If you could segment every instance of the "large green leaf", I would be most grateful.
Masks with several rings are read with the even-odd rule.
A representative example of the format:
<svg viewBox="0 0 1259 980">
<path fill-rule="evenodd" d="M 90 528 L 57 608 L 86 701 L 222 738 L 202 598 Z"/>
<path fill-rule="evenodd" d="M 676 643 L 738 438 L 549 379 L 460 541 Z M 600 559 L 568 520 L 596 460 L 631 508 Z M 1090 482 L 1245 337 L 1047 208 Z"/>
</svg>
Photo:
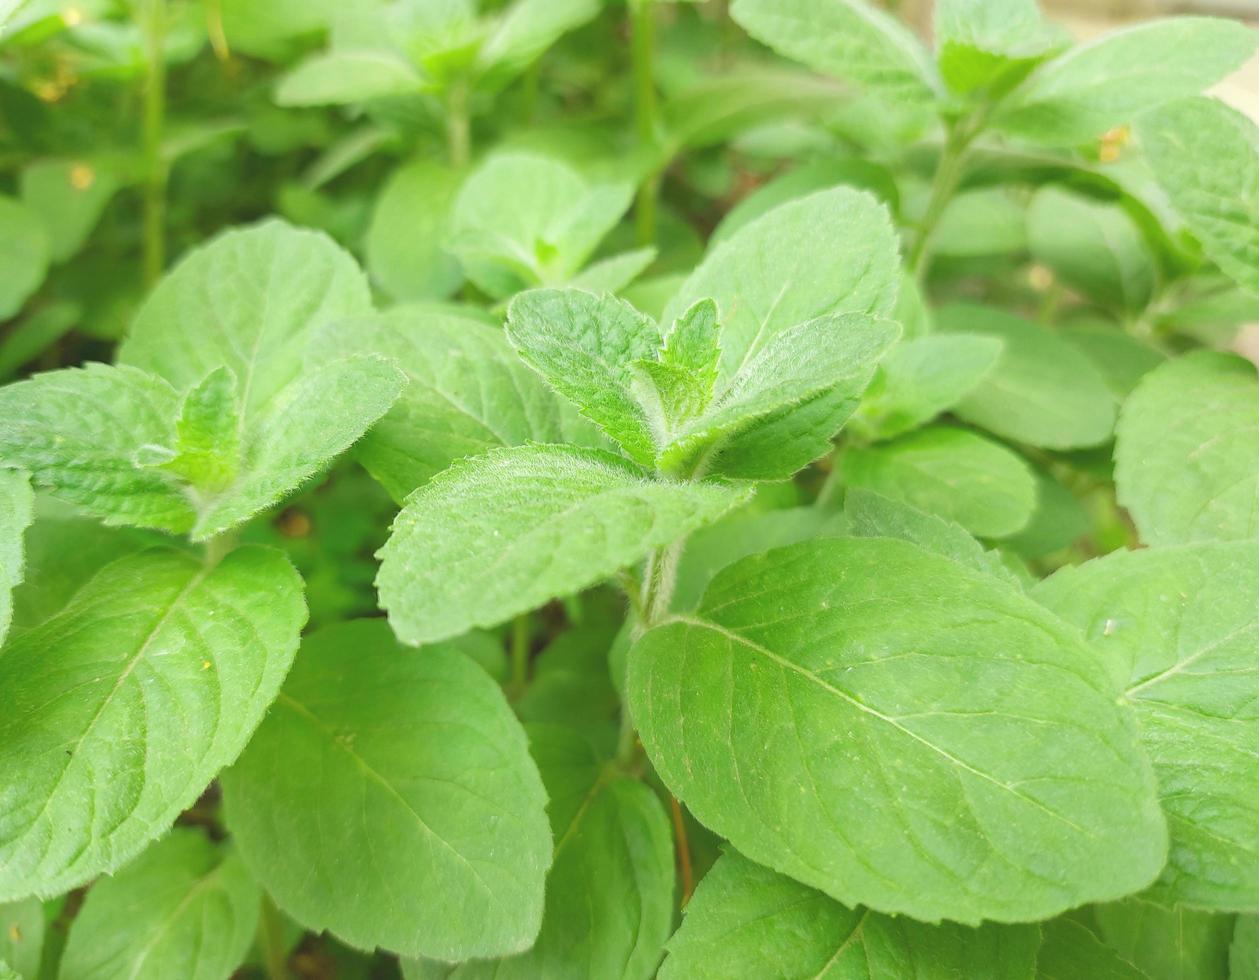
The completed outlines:
<svg viewBox="0 0 1259 980">
<path fill-rule="evenodd" d="M 356 352 L 383 354 L 394 361 L 409 381 L 397 403 L 369 432 L 356 449 L 356 456 L 397 501 L 460 458 L 478 455 L 490 449 L 536 442 L 601 445 L 604 441 L 564 398 L 558 397 L 514 352 L 502 331 L 462 312 L 400 308 L 383 314 L 338 320 L 320 332 L 317 349 L 333 357 Z"/>
<path fill-rule="evenodd" d="M 1128 333 L 1116 324 L 1103 322 L 1084 322 L 1065 325 L 1060 328 L 1061 335 L 1085 354 L 1102 375 L 1115 398 L 1121 402 L 1128 396 L 1144 376 L 1168 359 L 1164 353 Z"/>
<path fill-rule="evenodd" d="M 1158 271 L 1155 257 L 1136 224 L 1119 204 L 1100 202 L 1051 185 L 1038 191 L 1033 197 L 1027 212 L 1028 239 L 1033 257 L 1053 270 L 1064 283 L 1102 305 L 1131 314 L 1140 313 L 1149 302 L 1157 285 Z"/>
<path fill-rule="evenodd" d="M 447 644 L 415 651 L 400 646 L 382 620 L 360 620 L 325 628 L 308 638 L 278 700 L 238 763 L 222 775 L 228 824 L 248 866 L 282 909 L 310 930 L 327 929 L 354 946 L 454 960 L 522 951 L 534 942 L 542 915 L 544 877 L 552 855 L 543 788 L 521 729 L 496 684 L 462 652 Z"/>
<path fill-rule="evenodd" d="M 34 483 L 110 524 L 124 523 L 178 532 L 188 532 L 196 518 L 193 504 L 169 473 L 136 465 L 136 453 L 146 445 L 173 445 L 180 398 L 167 382 L 133 368 L 90 363 L 83 368 L 72 368 L 36 375 L 27 380 L 0 388 L 0 458 L 6 465 L 23 467 L 30 472 Z"/>
<path fill-rule="evenodd" d="M 868 490 L 955 522 L 976 536 L 992 538 L 1008 537 L 1027 526 L 1035 506 L 1035 481 L 1025 461 L 1005 447 L 968 430 L 933 425 L 891 441 L 870 446 L 848 448 L 839 459 L 845 486 Z"/>
<path fill-rule="evenodd" d="M 1036 446 L 1058 449 L 1093 446 L 1110 437 L 1115 423 L 1115 401 L 1102 375 L 1078 349 L 1047 329 L 1022 318 L 988 307 L 956 304 L 937 312 L 937 324 L 942 331 L 980 334 L 1002 340 L 1004 348 L 996 366 L 953 410 L 958 416 L 1003 437 Z"/>
<path fill-rule="evenodd" d="M 1166 102 L 1199 93 L 1229 75 L 1249 58 L 1256 46 L 1255 34 L 1235 21 L 1214 18 L 1188 17 L 1146 22 L 1105 35 L 1043 65 L 1003 103 L 994 122 L 997 126 L 1032 142 L 1065 145 L 1089 142 L 1113 127 L 1132 121 L 1138 114 Z"/>
<path fill-rule="evenodd" d="M 1085 926 L 1068 918 L 1061 918 L 1041 925 L 1042 942 L 1037 958 L 1036 980 L 1149 980 L 1147 974 L 1120 956 L 1118 952 L 1104 944 Z"/>
<path fill-rule="evenodd" d="M 64 609 L 42 624 L 13 637 L 0 662 L 0 899 L 60 893 L 121 866 L 168 828 L 180 811 L 192 804 L 221 767 L 235 759 L 276 694 L 292 660 L 306 613 L 300 579 L 283 556 L 267 549 L 246 546 L 211 568 L 184 553 L 157 550 L 123 558 L 101 570 Z"/>
<path fill-rule="evenodd" d="M 668 944 L 669 954 L 660 973 L 661 980 L 761 980 L 766 977 L 823 978 L 830 980 L 873 980 L 877 978 L 912 977 L 916 980 L 1032 980 L 1040 937 L 1036 925 L 967 927 L 950 924 L 932 925 L 839 904 L 824 894 L 752 862 L 734 851 L 724 854 L 703 880 L 688 907 L 681 927 Z"/>
<path fill-rule="evenodd" d="M 22 471 L 0 470 L 0 645 L 5 640 L 12 617 L 13 607 L 12 590 L 23 581 L 25 569 L 24 534 L 34 518 L 34 496 L 27 475 Z"/>
<path fill-rule="evenodd" d="M 1185 908 L 1169 909 L 1141 898 L 1132 898 L 1125 901 L 1095 908 L 1094 913 L 1102 938 L 1125 960 L 1133 964 L 1150 980 L 1221 980 L 1228 976 L 1229 945 L 1234 926 L 1234 918 Z"/>
<path fill-rule="evenodd" d="M 1259 535 L 1259 443 L 1254 436 L 1259 423 L 1259 380 L 1252 365 L 1237 357 L 1214 352 L 1197 352 L 1176 359 L 1148 374 L 1125 403 L 1117 431 L 1115 476 L 1119 500 L 1131 515 L 1143 541 L 1149 544 L 1174 544 L 1194 541 L 1250 538 Z"/>
<path fill-rule="evenodd" d="M 1084 902 L 1121 896 L 1152 882 L 1165 862 L 1168 835 L 1132 714 L 1117 702 L 1111 679 L 1073 629 L 997 579 L 901 541 L 878 538 L 811 541 L 740 561 L 717 576 L 695 616 L 677 617 L 646 633 L 629 655 L 628 697 L 643 744 L 665 784 L 702 822 L 750 857 L 849 904 L 926 919 L 1022 921 L 1046 917 Z"/>
<path fill-rule="evenodd" d="M 413 493 L 395 521 L 391 537 L 380 553 L 382 562 L 376 585 L 394 630 L 405 642 L 420 643 L 455 636 L 474 626 L 489 626 L 592 585 L 718 517 L 748 497 L 748 491 L 716 483 L 688 483 L 652 480 L 623 460 L 608 453 L 565 446 L 535 445 L 498 450 L 458 463 Z"/>
<path fill-rule="evenodd" d="M 114 877 L 105 877 L 93 887 L 73 923 L 61 962 L 60 975 L 65 980 L 164 980 L 176 977 L 192 980 L 220 980 L 231 975 L 243 961 L 254 938 L 262 895 L 237 855 L 224 853 L 198 830 L 178 828 Z"/>
<path fill-rule="evenodd" d="M 648 786 L 611 771 L 580 735 L 557 725 L 529 726 L 530 745 L 548 789 L 555 846 L 554 863 L 547 879 L 547 903 L 541 932 L 531 950 L 519 956 L 495 962 L 473 962 L 455 968 L 449 980 L 586 980 L 597 977 L 643 980 L 653 977 L 672 924 L 674 876 L 671 829 L 662 805 Z"/>
<path fill-rule="evenodd" d="M 932 103 L 938 86 L 929 57 L 913 33 L 892 16 L 862 0 L 734 0 L 730 15 L 751 35 L 782 54 L 819 71 L 852 82 L 895 104 Z"/>
<path fill-rule="evenodd" d="M 669 323 L 700 300 L 711 298 L 717 302 L 721 326 L 721 380 L 730 380 L 777 333 L 818 317 L 834 313 L 854 312 L 880 317 L 891 315 L 900 287 L 896 237 L 886 208 L 868 193 L 841 187 L 808 195 L 779 206 L 746 225 L 712 249 L 669 303 L 662 320 Z"/>
<path fill-rule="evenodd" d="M 625 301 L 608 295 L 599 296 L 580 290 L 539 289 L 517 295 L 508 308 L 507 336 L 519 355 L 551 385 L 621 445 L 632 458 L 649 467 L 655 459 L 655 440 L 646 412 L 634 394 L 633 361 L 655 358 L 661 339 L 657 325 Z"/>
<path fill-rule="evenodd" d="M 1259 741 L 1259 542 L 1236 542 L 1115 553 L 1080 566 L 1064 568 L 1035 589 L 1033 596 L 1084 631 L 1135 706 L 1146 748 L 1154 764 L 1171 833 L 1171 850 L 1167 868 L 1151 893 L 1154 900 L 1216 910 L 1259 909 L 1259 761 L 1254 750 Z"/>
<path fill-rule="evenodd" d="M 1253 293 L 1259 291 L 1259 142 L 1259 130 L 1251 119 L 1214 99 L 1194 98 L 1174 102 L 1142 118 L 1136 130 L 1154 175 L 1209 257 L 1229 276 Z"/>
</svg>

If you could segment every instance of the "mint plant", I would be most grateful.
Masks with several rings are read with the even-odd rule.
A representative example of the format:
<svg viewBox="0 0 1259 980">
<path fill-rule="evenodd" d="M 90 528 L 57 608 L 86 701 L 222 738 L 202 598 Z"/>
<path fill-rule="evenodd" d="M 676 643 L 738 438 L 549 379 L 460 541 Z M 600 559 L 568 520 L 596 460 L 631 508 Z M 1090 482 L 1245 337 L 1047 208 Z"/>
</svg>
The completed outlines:
<svg viewBox="0 0 1259 980">
<path fill-rule="evenodd" d="M 867 0 L 322 2 L 161 0 L 67 5 L 0 0 L 0 894 L 0 980 L 400 978 L 898 978 L 1240 980 L 1259 976 L 1259 383 L 1252 327 L 1259 314 L 1259 132 L 1247 116 L 1204 93 L 1254 54 L 1257 35 L 1236 22 L 1195 16 L 1134 24 L 1080 45 L 1028 0 L 938 0 L 930 35 Z"/>
</svg>

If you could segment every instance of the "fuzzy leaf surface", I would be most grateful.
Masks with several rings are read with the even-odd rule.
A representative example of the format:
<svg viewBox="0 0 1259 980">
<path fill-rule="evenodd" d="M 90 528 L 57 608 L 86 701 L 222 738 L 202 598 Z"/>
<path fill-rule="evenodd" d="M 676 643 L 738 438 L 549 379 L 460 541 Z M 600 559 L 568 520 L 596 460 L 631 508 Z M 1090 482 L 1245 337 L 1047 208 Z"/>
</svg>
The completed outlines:
<svg viewBox="0 0 1259 980">
<path fill-rule="evenodd" d="M 23 581 L 25 570 L 25 532 L 34 519 L 34 495 L 27 475 L 23 471 L 0 470 L 0 645 L 5 639 L 12 619 L 13 607 L 12 591 Z"/>
</svg>

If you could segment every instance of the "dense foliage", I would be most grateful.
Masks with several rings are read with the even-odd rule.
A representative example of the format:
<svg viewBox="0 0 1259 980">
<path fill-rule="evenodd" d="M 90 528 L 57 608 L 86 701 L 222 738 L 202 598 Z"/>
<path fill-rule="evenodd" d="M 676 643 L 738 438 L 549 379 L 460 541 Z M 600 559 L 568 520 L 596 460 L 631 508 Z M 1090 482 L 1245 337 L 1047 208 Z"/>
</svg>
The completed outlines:
<svg viewBox="0 0 1259 980">
<path fill-rule="evenodd" d="M 1259 319 L 1259 128 L 1203 92 L 1250 58 L 1257 35 L 1230 20 L 1151 21 L 1078 45 L 1026 0 L 937 0 L 931 48 L 886 10 L 859 0 L 371 0 L 0 0 L 0 662 L 0 978 L 83 980 L 260 977 L 1050 980 L 1259 979 L 1259 386 L 1248 322 Z"/>
</svg>

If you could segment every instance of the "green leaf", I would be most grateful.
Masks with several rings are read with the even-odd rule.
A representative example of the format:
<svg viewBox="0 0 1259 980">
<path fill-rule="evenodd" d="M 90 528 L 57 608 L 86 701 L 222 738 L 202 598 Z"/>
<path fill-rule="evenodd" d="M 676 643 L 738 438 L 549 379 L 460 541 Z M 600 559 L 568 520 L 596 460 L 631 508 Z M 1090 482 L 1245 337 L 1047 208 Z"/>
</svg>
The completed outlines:
<svg viewBox="0 0 1259 980">
<path fill-rule="evenodd" d="M 1149 373 L 1125 403 L 1117 432 L 1115 477 L 1119 502 L 1129 511 L 1143 541 L 1149 544 L 1176 544 L 1194 541 L 1239 539 L 1259 536 L 1259 512 L 1254 505 L 1259 492 L 1259 445 L 1253 436 L 1259 423 L 1259 380 L 1252 365 L 1232 355 L 1203 351 L 1180 357 Z"/>
<path fill-rule="evenodd" d="M 133 368 L 90 363 L 83 368 L 69 368 L 33 376 L 28 380 L 0 388 L 0 458 L 8 465 L 26 468 L 36 484 L 110 524 L 125 523 L 177 532 L 188 532 L 196 518 L 193 505 L 172 475 L 138 465 L 136 456 L 143 446 L 174 445 L 179 396 L 168 383 Z"/>
<path fill-rule="evenodd" d="M 658 257 L 654 245 L 617 254 L 595 262 L 571 278 L 570 285 L 575 288 L 595 293 L 620 293 L 643 273 Z"/>
<path fill-rule="evenodd" d="M 22 471 L 0 470 L 0 644 L 2 644 L 10 626 L 13 610 L 12 591 L 23 581 L 25 570 L 24 534 L 34 518 L 34 495 L 27 475 Z"/>
<path fill-rule="evenodd" d="M 758 980 L 765 977 L 826 977 L 835 980 L 905 977 L 934 980 L 962 977 L 990 980 L 1031 980 L 1040 936 L 1035 925 L 1006 926 L 988 925 L 976 929 L 950 924 L 931 925 L 841 905 L 824 894 L 747 860 L 736 852 L 726 852 L 703 880 L 685 911 L 684 923 L 669 942 L 669 954 L 659 975 L 662 980 Z"/>
<path fill-rule="evenodd" d="M 1041 929 L 1043 938 L 1037 959 L 1036 979 L 1043 980 L 1150 980 L 1146 974 L 1103 943 L 1086 927 L 1078 922 L 1063 918 L 1042 924 Z"/>
<path fill-rule="evenodd" d="M 650 788 L 609 768 L 580 735 L 557 725 L 530 725 L 530 744 L 550 796 L 552 830 L 556 841 L 554 862 L 547 880 L 547 903 L 541 932 L 531 951 L 511 959 L 463 964 L 450 973 L 451 980 L 534 980 L 538 978 L 620 978 L 624 980 L 648 980 L 653 977 L 672 924 L 674 876 L 671 827 L 663 807 Z"/>
<path fill-rule="evenodd" d="M 1101 374 L 1118 402 L 1122 402 L 1135 388 L 1143 376 L 1167 360 L 1166 355 L 1133 336 L 1114 324 L 1096 323 L 1065 324 L 1059 331 L 1062 336 L 1085 354 Z"/>
<path fill-rule="evenodd" d="M 277 702 L 236 765 L 222 775 L 228 825 L 246 863 L 280 908 L 312 932 L 327 929 L 353 946 L 454 960 L 520 951 L 532 944 L 542 916 L 544 878 L 552 854 L 543 786 L 527 750 L 524 734 L 497 686 L 475 663 L 449 644 L 414 651 L 400 646 L 382 620 L 357 620 L 323 629 L 309 636 Z"/>
<path fill-rule="evenodd" d="M 893 322 L 858 314 L 827 315 L 775 334 L 745 363 L 740 372 L 719 390 L 711 407 L 703 415 L 667 434 L 668 441 L 657 458 L 657 466 L 664 471 L 680 471 L 696 465 L 718 474 L 725 472 L 719 451 L 726 442 L 811 399 L 840 389 L 854 401 L 870 380 L 877 362 L 898 338 L 900 328 Z M 824 453 L 835 430 L 820 435 L 816 456 Z M 705 468 L 705 458 L 710 458 L 717 457 Z"/>
<path fill-rule="evenodd" d="M 1025 462 L 1006 447 L 967 430 L 942 426 L 932 426 L 888 442 L 866 447 L 849 446 L 840 459 L 845 486 L 869 490 L 954 522 L 979 537 L 998 538 L 1011 536 L 1027 526 L 1035 506 L 1035 482 Z"/>
<path fill-rule="evenodd" d="M 1066 567 L 1037 587 L 1033 597 L 1084 631 L 1135 707 L 1146 749 L 1154 764 L 1171 833 L 1171 853 L 1161 879 L 1148 895 L 1157 902 L 1226 911 L 1259 907 L 1259 763 L 1253 749 L 1259 738 L 1259 668 L 1255 663 L 1256 639 L 1259 635 L 1259 542 L 1236 542 L 1118 552 L 1077 567 Z"/>
<path fill-rule="evenodd" d="M 1033 257 L 1050 268 L 1062 282 L 1103 306 L 1131 314 L 1140 313 L 1150 301 L 1157 285 L 1158 273 L 1155 256 L 1134 221 L 1119 204 L 1100 202 L 1051 185 L 1040 189 L 1033 197 L 1027 213 L 1028 238 Z"/>
<path fill-rule="evenodd" d="M 857 488 L 845 494 L 845 511 L 852 536 L 902 539 L 928 551 L 941 555 L 977 571 L 992 575 L 1018 588 L 1018 580 L 1005 566 L 997 553 L 989 551 L 958 524 L 873 492 Z"/>
<path fill-rule="evenodd" d="M 191 532 L 194 541 L 206 540 L 276 503 L 329 464 L 333 458 L 346 450 L 389 410 L 406 383 L 405 375 L 390 361 L 371 355 L 333 361 L 314 369 L 284 390 L 248 435 L 240 473 L 228 487 L 199 501 L 199 517 Z"/>
<path fill-rule="evenodd" d="M 970 259 L 1023 253 L 1027 247 L 1025 204 L 1005 186 L 961 190 L 949 201 L 940 217 L 932 236 L 932 251 L 939 256 Z"/>
<path fill-rule="evenodd" d="M 195 801 L 220 768 L 235 759 L 275 695 L 290 665 L 306 615 L 300 579 L 283 556 L 267 549 L 245 546 L 211 568 L 180 552 L 154 550 L 124 558 L 104 568 L 55 617 L 12 638 L 0 660 L 0 853 L 0 898 L 58 894 L 123 865 L 168 828 L 178 814 Z"/>
<path fill-rule="evenodd" d="M 32 897 L 21 901 L 8 904 L 0 904 L 0 977 L 4 977 L 3 968 L 6 963 L 15 971 L 18 978 L 37 978 L 44 944 L 45 926 L 44 910 L 40 902 Z"/>
<path fill-rule="evenodd" d="M 1039 558 L 1068 547 L 1079 538 L 1087 534 L 1091 528 L 1090 517 L 1080 499 L 1050 474 L 1039 468 L 1032 471 L 1036 482 L 1036 508 L 1028 525 L 1004 543 L 1019 555 L 1031 559 Z"/>
<path fill-rule="evenodd" d="M 1091 141 L 1113 127 L 1130 122 L 1140 113 L 1173 100 L 1199 93 L 1233 72 L 1249 58 L 1257 45 L 1254 33 L 1233 20 L 1201 17 L 1181 17 L 1143 23 L 1105 35 L 1041 66 L 1003 103 L 993 122 L 999 128 L 1035 143 L 1063 146 Z"/>
<path fill-rule="evenodd" d="M 397 501 L 460 458 L 477 455 L 494 448 L 537 442 L 605 445 L 599 433 L 519 359 L 501 331 L 461 311 L 398 309 L 385 313 L 336 321 L 321 331 L 315 343 L 316 357 L 361 352 L 388 356 L 405 374 L 408 382 L 396 404 L 366 435 L 355 450 L 356 456 Z"/>
<path fill-rule="evenodd" d="M 149 465 L 172 472 L 199 488 L 216 491 L 230 484 L 235 477 L 239 451 L 239 427 L 236 380 L 229 369 L 221 367 L 212 371 L 185 395 L 176 420 L 173 448 L 150 444 L 142 445 L 133 456 L 140 466 Z"/>
<path fill-rule="evenodd" d="M 352 258 L 322 233 L 298 229 L 274 219 L 250 227 L 228 231 L 187 255 L 160 282 L 143 304 L 119 353 L 119 362 L 156 373 L 184 392 L 215 368 L 226 366 L 235 374 L 242 397 L 242 413 L 246 426 L 265 412 L 273 401 L 303 373 L 302 354 L 317 327 L 334 319 L 372 311 L 368 284 Z"/>
<path fill-rule="evenodd" d="M 462 178 L 458 172 L 426 158 L 417 158 L 400 167 L 388 178 L 376 200 L 366 238 L 366 263 L 373 280 L 394 299 L 401 302 L 445 298 L 457 290 L 463 278 L 459 262 L 443 247 L 449 231 L 453 202 Z"/>
<path fill-rule="evenodd" d="M 709 522 L 748 498 L 749 492 L 718 483 L 686 483 L 649 480 L 624 460 L 607 453 L 564 446 L 535 445 L 498 450 L 458 463 L 416 491 L 396 519 L 390 539 L 379 554 L 382 562 L 376 585 L 394 630 L 407 643 L 421 643 L 457 635 L 473 626 L 491 626 L 556 598 L 576 593 Z"/>
<path fill-rule="evenodd" d="M 311 56 L 281 78 L 275 90 L 275 102 L 283 107 L 298 107 L 353 104 L 375 99 L 419 94 L 429 86 L 408 60 L 393 52 L 383 49 L 334 50 Z"/>
<path fill-rule="evenodd" d="M 655 358 L 661 339 L 655 324 L 625 301 L 607 295 L 600 297 L 578 290 L 545 289 L 526 292 L 513 299 L 508 309 L 506 335 L 522 359 L 639 462 L 651 467 L 656 457 L 655 439 L 647 415 L 635 395 L 634 361 Z"/>
<path fill-rule="evenodd" d="M 953 408 L 954 414 L 1005 438 L 1045 448 L 1060 449 L 1094 446 L 1109 439 L 1115 423 L 1115 402 L 1102 376 L 1092 363 L 1073 346 L 1050 331 L 1020 317 L 986 307 L 958 304 L 937 311 L 937 325 L 942 332 L 976 333 L 1002 340 L 1004 347 L 995 369 Z"/>
<path fill-rule="evenodd" d="M 620 701 L 609 672 L 609 652 L 617 637 L 617 617 L 621 611 L 618 604 L 616 611 L 586 619 L 557 636 L 530 663 L 528 686 L 514 703 L 517 714 L 527 724 L 555 724 L 578 730 L 589 737 L 591 741 L 610 750 L 615 743 L 615 723 L 620 711 Z M 545 769 L 542 774 L 545 782 L 550 778 Z"/>
<path fill-rule="evenodd" d="M 743 560 L 716 576 L 695 616 L 677 617 L 645 634 L 629 655 L 628 700 L 644 746 L 664 783 L 704 824 L 753 859 L 849 904 L 925 919 L 1021 921 L 1045 917 L 1087 901 L 1118 897 L 1152 882 L 1165 861 L 1167 841 L 1152 774 L 1130 714 L 1116 702 L 1111 680 L 1073 630 L 1005 584 L 902 541 L 852 538 L 806 542 Z"/>
<path fill-rule="evenodd" d="M 861 0 L 734 0 L 730 15 L 752 36 L 785 56 L 816 70 L 854 83 L 894 104 L 929 104 L 935 100 L 938 85 L 928 55 L 911 31 L 890 15 Z"/>
<path fill-rule="evenodd" d="M 505 9 L 477 53 L 477 69 L 490 76 L 491 84 L 502 84 L 525 69 L 563 35 L 591 20 L 600 12 L 599 0 L 517 0 Z"/>
<path fill-rule="evenodd" d="M 1233 917 L 1218 915 L 1187 909 L 1167 909 L 1138 897 L 1096 908 L 1094 914 L 1103 938 L 1126 960 L 1133 964 L 1152 980 L 1217 980 L 1228 975 L 1229 944 L 1233 931 Z"/>
<path fill-rule="evenodd" d="M 850 426 L 867 439 L 891 438 L 924 425 L 956 404 L 994 369 L 1004 346 L 999 338 L 958 333 L 950 335 L 931 335 L 901 341 L 881 362 Z"/>
<path fill-rule="evenodd" d="M 0 195 L 0 268 L 4 268 L 4 275 L 0 277 L 0 320 L 7 319 L 17 313 L 32 293 L 41 285 L 47 272 L 51 247 L 48 235 L 39 216 L 27 206 L 14 199 Z"/>
<path fill-rule="evenodd" d="M 525 151 L 498 152 L 479 165 L 465 180 L 455 201 L 449 249 L 461 260 L 466 274 L 477 286 L 494 298 L 504 298 L 531 286 L 564 284 L 576 275 L 608 232 L 618 223 L 630 204 L 633 188 L 627 183 L 594 184 L 560 160 Z"/>
<path fill-rule="evenodd" d="M 1237 917 L 1229 959 L 1231 980 L 1254 980 L 1259 977 L 1259 915 L 1241 915 Z"/>
<path fill-rule="evenodd" d="M 57 160 L 38 160 L 23 168 L 19 180 L 20 198 L 27 208 L 39 216 L 47 233 L 50 260 L 54 262 L 64 262 L 80 250 L 118 186 L 118 179 L 111 171 L 89 161 Z"/>
<path fill-rule="evenodd" d="M 887 209 L 867 193 L 847 188 L 836 188 L 805 196 L 776 207 L 712 248 L 667 306 L 662 322 L 671 322 L 701 299 L 716 300 L 721 326 L 720 380 L 733 379 L 752 356 L 780 332 L 825 315 L 849 312 L 884 318 L 892 313 L 899 289 L 899 264 L 896 240 Z"/>
<path fill-rule="evenodd" d="M 1064 33 L 1044 22 L 1035 0 L 941 0 L 935 5 L 934 24 L 939 71 L 952 91 L 965 95 L 986 89 L 990 97 L 1005 92 L 1064 41 Z"/>
<path fill-rule="evenodd" d="M 96 980 L 166 980 L 175 976 L 192 980 L 219 980 L 232 974 L 243 962 L 256 932 L 261 894 L 238 857 L 219 848 L 197 830 L 178 828 L 154 845 L 116 876 L 103 878 L 90 891 L 72 925 L 60 967 L 62 977 Z"/>
<path fill-rule="evenodd" d="M 1174 102 L 1142 118 L 1137 129 L 1140 144 L 1158 182 L 1207 254 L 1227 275 L 1253 293 L 1259 292 L 1259 163 L 1255 162 L 1259 146 L 1259 130 L 1248 117 L 1213 99 L 1195 98 Z"/>
</svg>

